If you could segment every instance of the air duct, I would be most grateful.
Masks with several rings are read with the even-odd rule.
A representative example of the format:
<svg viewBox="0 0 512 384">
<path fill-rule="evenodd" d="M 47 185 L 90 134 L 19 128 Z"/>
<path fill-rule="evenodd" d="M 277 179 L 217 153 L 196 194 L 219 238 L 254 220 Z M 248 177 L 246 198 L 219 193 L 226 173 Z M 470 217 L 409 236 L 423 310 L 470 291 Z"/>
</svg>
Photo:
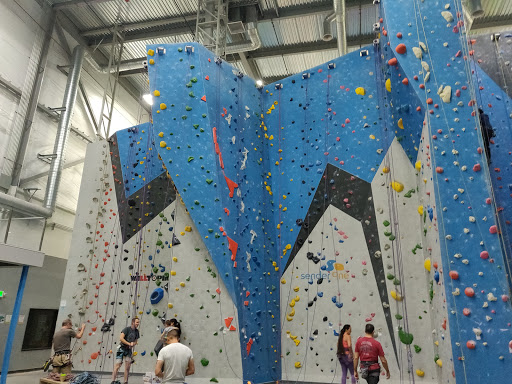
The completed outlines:
<svg viewBox="0 0 512 384">
<path fill-rule="evenodd" d="M 144 58 L 139 58 L 135 59 L 122 61 L 119 66 L 119 72 L 134 70 L 140 69 L 144 68 Z M 92 57 L 90 53 L 85 53 L 85 60 L 92 66 L 94 70 L 100 73 L 116 73 L 116 66 L 114 65 L 111 66 L 110 71 L 108 69 L 108 65 L 102 65 L 98 64 L 96 60 Z"/>
<path fill-rule="evenodd" d="M 235 44 L 231 44 L 226 47 L 225 53 L 226 55 L 230 54 L 246 52 L 253 51 L 261 47 L 262 43 L 258 32 L 256 23 L 251 22 L 247 24 L 247 33 L 250 41 Z"/>
<path fill-rule="evenodd" d="M 471 17 L 476 18 L 480 17 L 484 15 L 484 11 L 482 5 L 481 0 L 466 0 L 465 3 L 464 2 L 467 11 Z"/>
<path fill-rule="evenodd" d="M 323 24 L 323 29 L 322 40 L 328 42 L 326 41 L 331 41 L 333 38 L 331 21 L 328 17 L 324 19 Z"/>
<path fill-rule="evenodd" d="M 336 18 L 337 36 L 338 54 L 341 56 L 347 54 L 346 26 L 345 17 L 345 0 L 334 0 L 334 13 Z"/>
<path fill-rule="evenodd" d="M 51 164 L 47 184 L 44 205 L 44 207 L 53 211 L 55 207 L 57 197 L 57 193 L 60 182 L 65 153 L 69 131 L 70 122 L 76 99 L 81 70 L 84 57 L 84 49 L 80 44 L 74 48 L 72 59 L 72 67 L 69 72 L 63 100 L 63 106 L 65 109 L 62 113 L 60 118 L 54 148 L 54 157 Z"/>
<path fill-rule="evenodd" d="M 5 205 L 3 206 L 9 207 L 18 212 L 21 212 L 25 214 L 32 215 L 38 217 L 42 217 L 47 218 L 51 217 L 53 213 L 52 210 L 35 204 L 30 203 L 26 201 L 7 194 L 0 194 L 0 205 Z"/>
</svg>

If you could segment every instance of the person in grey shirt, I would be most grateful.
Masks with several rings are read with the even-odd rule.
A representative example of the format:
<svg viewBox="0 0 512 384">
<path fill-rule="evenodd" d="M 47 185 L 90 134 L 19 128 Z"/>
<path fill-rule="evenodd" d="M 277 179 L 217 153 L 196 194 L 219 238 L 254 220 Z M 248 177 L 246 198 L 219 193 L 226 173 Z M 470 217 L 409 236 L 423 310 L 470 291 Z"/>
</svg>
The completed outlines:
<svg viewBox="0 0 512 384">
<path fill-rule="evenodd" d="M 194 374 L 195 370 L 193 355 L 191 349 L 179 342 L 179 335 L 178 330 L 173 329 L 168 332 L 167 339 L 167 344 L 159 353 L 155 370 L 155 376 L 162 378 L 162 384 L 177 383 L 183 384 L 185 377 Z"/>
</svg>

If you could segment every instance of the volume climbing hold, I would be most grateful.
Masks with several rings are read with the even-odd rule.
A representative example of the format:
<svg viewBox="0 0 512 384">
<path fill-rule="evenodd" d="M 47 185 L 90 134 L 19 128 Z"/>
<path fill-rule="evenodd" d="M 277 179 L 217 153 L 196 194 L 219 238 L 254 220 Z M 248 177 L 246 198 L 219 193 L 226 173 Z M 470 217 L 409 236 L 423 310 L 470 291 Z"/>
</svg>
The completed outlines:
<svg viewBox="0 0 512 384">
<path fill-rule="evenodd" d="M 156 288 L 153 292 L 150 297 L 150 301 L 153 305 L 158 303 L 159 302 L 160 302 L 164 295 L 164 290 L 161 288 Z"/>
</svg>

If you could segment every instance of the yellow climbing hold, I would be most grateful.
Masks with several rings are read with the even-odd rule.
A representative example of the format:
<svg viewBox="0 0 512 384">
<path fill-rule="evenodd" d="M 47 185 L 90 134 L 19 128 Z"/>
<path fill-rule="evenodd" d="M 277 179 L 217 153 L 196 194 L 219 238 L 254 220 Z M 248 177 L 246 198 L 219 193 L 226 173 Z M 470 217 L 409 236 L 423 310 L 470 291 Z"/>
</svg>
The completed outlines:
<svg viewBox="0 0 512 384">
<path fill-rule="evenodd" d="M 397 301 L 402 301 L 403 299 L 403 297 L 397 292 L 393 290 L 390 293 L 393 299 L 395 299 Z"/>
<path fill-rule="evenodd" d="M 295 309 L 293 308 L 289 314 L 289 315 L 293 317 L 295 314 Z"/>
<path fill-rule="evenodd" d="M 183 229 L 187 232 L 191 232 L 192 230 L 191 226 L 185 226 L 185 229 Z"/>
<path fill-rule="evenodd" d="M 294 300 L 296 301 L 294 302 L 296 302 L 300 301 L 300 297 L 297 295 Z"/>
<path fill-rule="evenodd" d="M 181 287 L 185 287 L 185 283 L 184 282 L 180 282 L 180 285 Z"/>
<path fill-rule="evenodd" d="M 302 364 L 301 363 L 297 361 L 296 363 L 295 361 L 295 368 L 297 368 L 297 369 L 302 367 Z"/>
<path fill-rule="evenodd" d="M 390 168 L 386 166 L 384 168 L 383 166 L 382 172 L 386 174 L 390 172 Z"/>
<path fill-rule="evenodd" d="M 154 59 L 150 59 L 149 62 L 150 65 L 154 65 L 155 62 Z"/>
<path fill-rule="evenodd" d="M 416 372 L 417 376 L 422 377 L 424 377 L 425 374 L 424 371 L 420 370 L 421 369 L 416 369 Z"/>
<path fill-rule="evenodd" d="M 163 148 L 164 148 L 168 145 L 167 144 L 165 141 L 161 141 L 160 143 L 160 147 Z"/>
<path fill-rule="evenodd" d="M 165 103 L 161 103 L 160 106 L 160 108 L 161 110 L 165 110 L 167 107 Z"/>
<path fill-rule="evenodd" d="M 287 314 L 286 317 L 287 321 L 292 321 L 293 319 L 293 317 L 292 317 Z"/>
<path fill-rule="evenodd" d="M 171 309 L 173 308 L 173 304 L 172 303 L 168 303 L 168 308 Z"/>
<path fill-rule="evenodd" d="M 286 284 L 286 280 L 284 279 L 282 279 L 281 282 L 281 284 Z"/>
<path fill-rule="evenodd" d="M 154 56 L 154 52 L 155 53 L 153 49 L 149 49 L 147 53 L 149 56 Z"/>
<path fill-rule="evenodd" d="M 397 192 L 402 192 L 404 188 L 403 184 L 399 182 L 395 181 L 394 180 L 391 184 L 392 188 Z"/>
<path fill-rule="evenodd" d="M 400 118 L 397 123 L 399 128 L 402 129 L 404 129 L 403 121 L 402 118 Z"/>
<path fill-rule="evenodd" d="M 436 362 L 436 364 L 440 367 L 442 367 L 443 364 L 441 359 L 438 359 Z"/>
<path fill-rule="evenodd" d="M 424 268 L 428 271 L 430 272 L 431 270 L 431 262 L 430 258 L 426 258 L 428 259 L 425 259 L 424 264 Z"/>
<path fill-rule="evenodd" d="M 364 96 L 366 93 L 365 89 L 363 87 L 359 87 L 355 89 L 356 94 L 359 95 Z"/>
<path fill-rule="evenodd" d="M 173 262 L 177 262 L 178 261 L 177 257 L 173 257 L 172 261 L 173 259 Z"/>
<path fill-rule="evenodd" d="M 154 97 L 155 96 L 156 97 L 160 96 L 160 91 L 156 90 L 153 92 Z"/>
<path fill-rule="evenodd" d="M 421 169 L 421 161 L 418 160 L 415 164 L 415 169 L 418 171 L 422 170 Z"/>
<path fill-rule="evenodd" d="M 164 135 L 164 134 L 165 133 L 161 132 L 157 135 L 162 138 Z"/>
<path fill-rule="evenodd" d="M 420 216 L 423 216 L 424 211 L 424 207 L 421 205 L 419 205 L 417 210 Z"/>
<path fill-rule="evenodd" d="M 387 79 L 385 83 L 385 87 L 388 92 L 391 92 L 391 80 L 389 79 Z"/>
<path fill-rule="evenodd" d="M 299 286 L 296 286 L 294 289 L 295 292 L 298 292 L 300 290 Z"/>
<path fill-rule="evenodd" d="M 295 305 L 295 301 L 293 298 L 289 304 L 290 307 L 294 307 Z"/>
<path fill-rule="evenodd" d="M 293 341 L 294 341 L 296 346 L 299 346 L 300 342 L 300 339 L 299 341 L 297 338 L 293 339 Z"/>
<path fill-rule="evenodd" d="M 171 275 L 174 276 L 176 275 L 176 271 L 172 270 L 171 271 Z"/>
</svg>

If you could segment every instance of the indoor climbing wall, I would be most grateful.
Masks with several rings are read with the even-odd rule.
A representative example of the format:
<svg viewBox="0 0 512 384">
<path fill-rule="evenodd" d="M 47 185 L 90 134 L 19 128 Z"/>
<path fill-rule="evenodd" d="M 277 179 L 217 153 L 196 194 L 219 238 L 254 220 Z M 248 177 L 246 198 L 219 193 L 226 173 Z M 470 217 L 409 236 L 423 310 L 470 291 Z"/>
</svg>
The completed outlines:
<svg viewBox="0 0 512 384">
<path fill-rule="evenodd" d="M 196 363 L 196 378 L 229 382 L 242 376 L 238 333 L 233 331 L 238 327 L 237 311 L 220 276 L 179 196 L 176 201 L 172 180 L 161 172 L 161 161 L 155 162 L 155 169 L 146 162 L 159 159 L 154 154 L 149 125 L 142 125 L 119 132 L 111 138 L 109 146 L 105 141 L 88 146 L 73 238 L 73 245 L 68 263 L 58 323 L 70 316 L 75 326 L 86 323 L 85 335 L 73 348 L 74 369 L 95 371 L 107 378 L 112 370 L 121 330 L 130 323 L 133 316 L 141 318 L 141 338 L 135 350 L 134 372 L 141 373 L 154 371 L 156 360 L 153 350 L 163 328 L 162 319 L 178 318 L 182 327 L 182 342 L 193 350 Z M 125 158 L 118 159 L 121 152 Z"/>
<path fill-rule="evenodd" d="M 471 53 L 466 39 L 460 0 L 442 2 L 441 1 L 381 1 L 381 25 L 384 56 L 391 72 L 402 70 L 408 79 L 406 86 L 412 87 L 422 102 L 416 107 L 425 112 L 427 132 L 424 136 L 424 149 L 428 146 L 433 178 L 433 192 L 435 196 L 441 255 L 440 273 L 446 287 L 447 303 L 454 363 L 454 375 L 457 382 L 506 381 L 512 367 L 509 343 L 512 339 L 509 288 L 495 215 L 493 207 L 487 161 L 482 150 L 482 140 L 476 112 L 477 102 L 469 64 Z M 446 368 L 435 355 L 440 372 Z M 438 375 L 447 379 L 450 374 L 443 372 Z M 474 332 L 475 327 L 483 330 L 480 335 Z M 483 361 L 488 369 L 481 369 Z"/>
</svg>

